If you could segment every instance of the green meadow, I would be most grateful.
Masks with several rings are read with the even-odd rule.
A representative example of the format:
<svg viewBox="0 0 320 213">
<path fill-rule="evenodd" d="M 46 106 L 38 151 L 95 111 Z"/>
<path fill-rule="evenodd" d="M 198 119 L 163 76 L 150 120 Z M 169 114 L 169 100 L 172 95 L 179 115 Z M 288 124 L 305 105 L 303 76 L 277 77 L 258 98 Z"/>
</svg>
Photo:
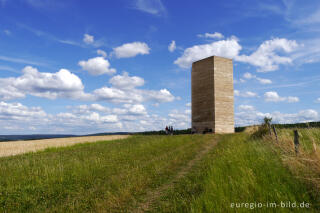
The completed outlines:
<svg viewBox="0 0 320 213">
<path fill-rule="evenodd" d="M 295 171 L 295 164 L 288 163 L 301 158 L 292 151 L 279 145 L 280 141 L 275 142 L 273 138 L 252 139 L 247 132 L 233 134 L 219 135 L 134 136 L 126 139 L 83 144 L 60 148 L 53 148 L 42 151 L 20 155 L 0 158 L 0 212 L 246 212 L 250 210 L 261 212 L 320 212 L 319 197 L 316 182 L 301 177 L 300 172 L 308 172 L 313 174 L 312 178 L 316 178 L 317 170 L 308 170 L 309 167 Z M 281 202 L 301 204 L 309 204 L 308 208 L 281 207 Z M 319 137 L 319 130 L 314 130 L 309 138 L 305 137 L 304 143 L 313 143 L 314 138 Z M 313 155 L 311 150 L 315 146 L 311 144 L 300 147 L 307 150 L 303 158 Z M 258 207 L 262 205 L 280 205 L 276 207 Z M 285 139 L 285 130 L 279 133 Z M 317 161 L 316 159 L 310 157 L 310 160 Z M 290 156 L 293 160 L 287 161 Z"/>
</svg>

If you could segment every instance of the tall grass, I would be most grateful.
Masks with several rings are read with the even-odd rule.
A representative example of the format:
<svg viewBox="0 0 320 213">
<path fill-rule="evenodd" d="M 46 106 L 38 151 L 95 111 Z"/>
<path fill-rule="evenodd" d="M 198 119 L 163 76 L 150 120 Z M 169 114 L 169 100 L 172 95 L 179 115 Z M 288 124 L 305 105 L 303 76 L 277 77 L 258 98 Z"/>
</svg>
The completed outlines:
<svg viewBox="0 0 320 213">
<path fill-rule="evenodd" d="M 278 143 L 273 138 L 253 139 L 246 133 L 223 135 L 146 136 L 135 136 L 119 141 L 109 141 L 78 145 L 62 148 L 51 148 L 41 152 L 0 158 L 0 212 L 129 212 L 147 199 L 148 192 L 155 191 L 165 185 L 171 186 L 153 201 L 151 211 L 156 212 L 248 212 L 251 208 L 231 208 L 232 203 L 260 203 L 303 202 L 311 204 L 311 208 L 302 210 L 302 212 L 320 212 L 318 190 L 312 190 L 313 183 L 301 177 L 301 171 L 308 171 L 313 174 L 309 162 L 301 159 L 314 155 L 313 146 L 301 145 L 301 152 L 296 156 L 294 150 L 290 131 L 280 130 Z M 198 161 L 177 180 L 176 176 L 210 144 L 214 140 L 219 140 L 218 144 Z M 277 208 L 256 207 L 252 211 L 267 212 L 301 212 L 301 209 L 275 207 Z M 311 143 L 316 138 L 318 133 L 314 132 L 312 138 L 308 138 L 301 131 L 301 143 Z M 294 171 L 299 163 L 289 164 L 296 161 L 303 163 L 300 171 Z"/>
<path fill-rule="evenodd" d="M 100 142 L 93 144 L 76 145 L 72 147 L 62 148 L 52 148 L 42 152 L 25 154 L 17 156 L 0 158 L 0 212 L 102 212 L 111 211 L 116 212 L 125 211 L 135 205 L 146 192 L 164 183 L 176 174 L 177 170 L 196 155 L 201 148 L 212 140 L 214 136 L 134 136 L 127 139 L 116 141 Z"/>
<path fill-rule="evenodd" d="M 279 207 L 273 208 L 232 208 L 232 203 L 261 203 L 265 204 L 271 202 L 279 204 L 290 201 L 299 203 L 303 202 L 307 202 L 311 204 L 311 208 L 303 211 L 312 212 L 319 210 L 318 202 L 313 193 L 308 192 L 309 188 L 301 181 L 297 178 L 293 176 L 289 170 L 283 166 L 279 153 L 274 150 L 267 144 L 259 140 L 253 140 L 246 134 L 242 134 L 225 135 L 216 147 L 194 170 L 188 177 L 182 180 L 157 203 L 158 208 L 153 212 L 249 212 L 249 210 L 256 212 L 301 212 L 301 209 L 293 208 L 283 208 Z"/>
<path fill-rule="evenodd" d="M 294 144 L 293 142 L 294 138 L 293 129 L 278 129 L 278 142 L 272 137 L 268 136 L 264 138 L 264 141 L 271 142 L 276 149 L 280 151 L 281 157 L 285 163 L 296 176 L 304 180 L 306 183 L 311 185 L 316 191 L 320 191 L 320 128 L 305 128 L 301 129 L 297 129 L 299 133 L 299 138 L 300 144 L 298 149 L 298 153 L 296 155 Z"/>
</svg>

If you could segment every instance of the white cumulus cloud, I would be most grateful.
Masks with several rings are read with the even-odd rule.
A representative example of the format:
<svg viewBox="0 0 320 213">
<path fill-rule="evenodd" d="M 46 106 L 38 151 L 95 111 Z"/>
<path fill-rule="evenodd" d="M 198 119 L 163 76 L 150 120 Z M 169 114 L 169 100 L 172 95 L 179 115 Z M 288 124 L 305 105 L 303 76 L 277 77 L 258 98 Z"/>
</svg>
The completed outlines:
<svg viewBox="0 0 320 213">
<path fill-rule="evenodd" d="M 30 118 L 34 118 L 45 117 L 46 115 L 46 113 L 39 107 L 29 107 L 25 106 L 20 103 L 8 103 L 1 101 L 0 104 L 0 118 L 1 120 L 5 119 L 14 120 L 20 120 L 22 121 L 27 119 L 28 121 Z"/>
<path fill-rule="evenodd" d="M 152 90 L 147 90 L 143 91 L 143 94 L 146 98 L 148 100 L 154 101 L 159 103 L 170 102 L 176 99 L 167 89 L 162 89 L 158 91 Z"/>
<path fill-rule="evenodd" d="M 294 40 L 289 40 L 285 38 L 274 38 L 270 40 L 265 41 L 260 45 L 256 51 L 249 55 L 240 54 L 242 47 L 239 43 L 238 39 L 234 35 L 233 37 L 223 40 L 216 41 L 208 44 L 196 45 L 185 49 L 183 54 L 173 62 L 182 68 L 189 68 L 193 62 L 207 57 L 214 56 L 219 56 L 229 58 L 239 62 L 247 63 L 253 66 L 258 67 L 257 72 L 265 72 L 274 71 L 278 69 L 280 64 L 281 65 L 291 64 L 293 60 L 293 55 L 287 55 L 298 49 L 298 43 Z M 259 81 L 264 83 L 267 81 Z M 204 37 L 206 35 L 201 35 Z M 285 54 L 288 56 L 283 56 Z"/>
<path fill-rule="evenodd" d="M 269 91 L 264 94 L 265 101 L 268 102 L 281 102 L 285 101 L 291 103 L 299 102 L 299 98 L 297 97 L 290 96 L 286 97 L 283 97 L 279 96 L 277 92 L 273 91 Z"/>
<path fill-rule="evenodd" d="M 113 48 L 113 51 L 116 57 L 119 58 L 127 58 L 134 57 L 139 54 L 143 55 L 148 54 L 149 54 L 150 50 L 149 46 L 146 43 L 142 42 L 133 42 L 131 43 L 127 43 L 115 48 Z"/>
<path fill-rule="evenodd" d="M 137 76 L 132 76 L 132 77 L 126 72 L 124 72 L 123 75 L 117 75 L 113 77 L 109 80 L 110 84 L 116 88 L 126 89 L 130 89 L 144 85 L 144 79 Z"/>
<path fill-rule="evenodd" d="M 96 57 L 94 58 L 89 59 L 86 61 L 79 61 L 79 63 L 78 63 L 82 68 L 84 70 L 88 71 L 90 74 L 95 75 L 109 74 L 113 74 L 117 71 L 113 68 L 110 68 L 110 64 L 108 60 L 103 57 Z"/>
<path fill-rule="evenodd" d="M 246 72 L 243 76 L 243 78 L 250 80 L 248 79 L 256 79 L 259 83 L 264 84 L 270 84 L 273 82 L 269 79 L 266 79 L 257 77 L 257 76 L 252 74 L 248 72 Z M 244 79 L 240 79 L 240 82 L 244 83 L 245 81 Z"/>
<path fill-rule="evenodd" d="M 4 78 L 0 79 L 0 97 L 2 100 L 6 100 L 25 97 L 26 93 L 34 96 L 43 97 L 51 99 L 55 99 L 59 97 L 67 98 L 78 99 L 82 98 L 86 96 L 83 91 L 84 87 L 80 78 L 66 69 L 61 69 L 55 73 L 47 73 L 39 72 L 37 69 L 30 66 L 26 66 L 22 71 L 24 74 L 16 78 Z"/>
<path fill-rule="evenodd" d="M 290 64 L 293 60 L 289 57 L 281 56 L 276 53 L 278 51 L 282 51 L 286 53 L 289 53 L 295 50 L 298 46 L 297 42 L 294 40 L 288 40 L 284 38 L 275 38 L 271 40 L 264 41 L 255 52 L 250 55 L 240 55 L 235 58 L 237 61 L 244 62 L 251 64 L 251 65 L 259 67 L 258 72 L 264 72 L 273 71 L 278 69 L 280 64 Z"/>
<path fill-rule="evenodd" d="M 225 40 L 224 40 L 213 42 L 209 44 L 197 45 L 185 49 L 183 55 L 174 61 L 174 64 L 176 64 L 182 68 L 189 68 L 193 62 L 201 59 L 215 55 L 215 56 L 219 56 L 229 58 L 233 58 L 237 56 L 242 48 L 238 42 L 237 38 L 233 37 L 230 38 Z"/>
</svg>

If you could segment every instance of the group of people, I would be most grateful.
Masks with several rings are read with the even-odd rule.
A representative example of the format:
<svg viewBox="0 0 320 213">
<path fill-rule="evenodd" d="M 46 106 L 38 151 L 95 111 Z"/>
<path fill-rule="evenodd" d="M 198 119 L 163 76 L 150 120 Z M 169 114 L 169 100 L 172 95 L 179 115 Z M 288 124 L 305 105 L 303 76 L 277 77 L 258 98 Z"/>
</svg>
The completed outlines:
<svg viewBox="0 0 320 213">
<path fill-rule="evenodd" d="M 166 126 L 165 131 L 167 135 L 170 135 L 168 134 L 173 135 L 173 130 L 174 132 L 173 127 L 174 126 Z"/>
</svg>

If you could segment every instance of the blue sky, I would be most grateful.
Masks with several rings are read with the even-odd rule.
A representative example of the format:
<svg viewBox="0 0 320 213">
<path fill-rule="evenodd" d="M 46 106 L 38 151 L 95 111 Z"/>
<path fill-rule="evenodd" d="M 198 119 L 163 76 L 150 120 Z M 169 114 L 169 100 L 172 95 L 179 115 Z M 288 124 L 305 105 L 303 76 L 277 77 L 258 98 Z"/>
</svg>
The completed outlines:
<svg viewBox="0 0 320 213">
<path fill-rule="evenodd" d="M 264 116 L 272 116 L 274 123 L 287 123 L 320 120 L 319 66 L 320 62 L 320 1 L 277 0 L 257 1 L 249 0 L 217 1 L 192 1 L 148 0 L 125 0 L 111 1 L 95 0 L 87 1 L 65 0 L 0 0 L 0 134 L 70 133 L 78 134 L 119 131 L 138 131 L 162 129 L 166 124 L 181 129 L 190 127 L 190 72 L 192 62 L 213 55 L 232 58 L 234 63 L 235 121 L 237 126 L 260 123 Z"/>
</svg>

